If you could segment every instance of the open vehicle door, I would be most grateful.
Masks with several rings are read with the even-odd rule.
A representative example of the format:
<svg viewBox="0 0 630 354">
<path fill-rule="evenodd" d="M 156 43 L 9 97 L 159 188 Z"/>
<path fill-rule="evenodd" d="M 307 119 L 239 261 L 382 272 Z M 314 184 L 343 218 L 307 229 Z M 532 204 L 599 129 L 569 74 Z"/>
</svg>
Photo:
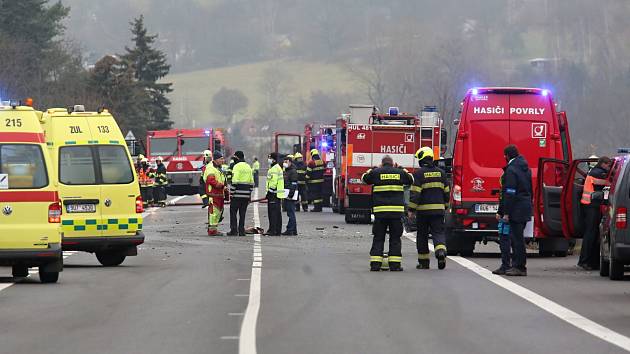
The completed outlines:
<svg viewBox="0 0 630 354">
<path fill-rule="evenodd" d="M 538 166 L 537 184 L 534 206 L 534 213 L 535 225 L 540 229 L 536 236 L 549 237 L 567 236 L 563 231 L 564 218 L 563 215 L 562 198 L 568 176 L 569 164 L 565 161 L 547 158 L 540 158 Z"/>
<path fill-rule="evenodd" d="M 577 159 L 571 162 L 568 172 L 567 178 L 561 200 L 563 217 L 562 228 L 563 234 L 568 238 L 582 238 L 583 234 L 583 218 L 581 204 L 580 202 L 586 178 L 590 170 L 598 161 L 594 158 L 588 159 Z"/>
</svg>

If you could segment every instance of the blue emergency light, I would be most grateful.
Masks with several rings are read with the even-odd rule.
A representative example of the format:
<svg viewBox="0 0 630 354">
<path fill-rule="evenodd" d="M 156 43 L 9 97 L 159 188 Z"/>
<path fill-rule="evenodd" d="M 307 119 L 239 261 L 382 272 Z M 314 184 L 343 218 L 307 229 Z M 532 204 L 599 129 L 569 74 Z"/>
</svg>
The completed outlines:
<svg viewBox="0 0 630 354">
<path fill-rule="evenodd" d="M 397 107 L 389 107 L 389 109 L 388 111 L 390 116 L 397 116 L 399 113 L 399 108 Z"/>
<path fill-rule="evenodd" d="M 549 90 L 545 89 L 543 89 L 541 94 L 545 97 L 548 96 L 549 92 Z"/>
<path fill-rule="evenodd" d="M 322 148 L 326 148 L 328 147 L 328 143 L 325 141 L 324 140 L 321 144 Z"/>
<path fill-rule="evenodd" d="M 479 91 L 477 88 L 473 88 L 471 91 L 472 95 L 478 95 Z"/>
<path fill-rule="evenodd" d="M 204 133 L 206 136 L 210 136 L 211 132 L 210 130 L 205 130 Z"/>
</svg>

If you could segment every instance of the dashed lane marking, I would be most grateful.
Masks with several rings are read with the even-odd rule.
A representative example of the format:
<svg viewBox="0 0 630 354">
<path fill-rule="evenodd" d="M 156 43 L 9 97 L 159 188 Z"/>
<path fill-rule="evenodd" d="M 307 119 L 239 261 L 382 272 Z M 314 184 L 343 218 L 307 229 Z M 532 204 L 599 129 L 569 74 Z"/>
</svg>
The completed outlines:
<svg viewBox="0 0 630 354">
<path fill-rule="evenodd" d="M 256 329 L 257 321 L 260 309 L 261 291 L 262 258 L 261 239 L 261 235 L 255 233 L 254 238 L 254 247 L 253 245 L 254 260 L 252 264 L 252 270 L 250 284 L 249 300 L 247 307 L 241 326 L 239 341 L 239 354 L 257 354 L 256 339 Z M 260 228 L 259 203 L 254 203 L 254 223 L 256 228 Z M 254 189 L 254 199 L 258 199 L 258 189 Z"/>
<path fill-rule="evenodd" d="M 500 287 L 533 304 L 543 310 L 572 325 L 604 341 L 630 352 L 630 338 L 601 325 L 571 310 L 501 276 L 492 274 L 492 272 L 478 264 L 468 259 L 457 256 L 449 256 L 448 259 L 453 261 Z M 417 238 L 411 233 L 405 233 L 404 236 L 415 243 Z M 434 249 L 432 244 L 429 244 L 429 248 L 433 253 Z"/>
</svg>

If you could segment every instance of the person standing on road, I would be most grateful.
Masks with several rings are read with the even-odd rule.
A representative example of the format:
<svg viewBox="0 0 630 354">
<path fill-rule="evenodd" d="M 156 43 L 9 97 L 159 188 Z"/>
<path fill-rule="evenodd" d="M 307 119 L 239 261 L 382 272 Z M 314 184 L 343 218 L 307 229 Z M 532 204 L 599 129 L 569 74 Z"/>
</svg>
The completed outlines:
<svg viewBox="0 0 630 354">
<path fill-rule="evenodd" d="M 213 154 L 213 159 L 212 163 L 207 165 L 203 177 L 206 184 L 206 193 L 209 198 L 208 217 L 208 236 L 222 236 L 223 234 L 218 231 L 218 226 L 222 218 L 224 206 L 225 177 L 223 173 L 220 169 L 224 161 L 222 153 L 216 150 Z"/>
<path fill-rule="evenodd" d="M 600 250 L 599 233 L 599 225 L 602 217 L 600 207 L 603 200 L 603 188 L 610 185 L 607 177 L 613 161 L 608 157 L 603 156 L 598 159 L 597 164 L 589 172 L 585 181 L 581 201 L 584 218 L 584 231 L 580 256 L 577 265 L 585 270 L 599 269 L 599 254 Z"/>
<path fill-rule="evenodd" d="M 257 188 L 259 187 L 259 180 L 260 166 L 260 162 L 259 162 L 257 157 L 254 157 L 253 160 L 252 166 L 254 183 L 254 187 Z"/>
<path fill-rule="evenodd" d="M 235 163 L 232 169 L 232 179 L 230 187 L 231 198 L 230 205 L 230 232 L 226 235 L 231 236 L 245 236 L 245 226 L 246 212 L 250 201 L 254 183 L 253 172 L 250 166 L 245 161 L 245 157 L 243 151 L 236 151 L 234 155 Z M 239 216 L 237 226 L 237 213 Z"/>
<path fill-rule="evenodd" d="M 309 202 L 313 203 L 313 212 L 322 212 L 323 197 L 322 194 L 323 190 L 324 174 L 325 167 L 317 149 L 311 149 L 311 160 L 308 164 L 305 177 L 308 185 Z"/>
<path fill-rule="evenodd" d="M 166 188 L 168 184 L 167 171 L 166 167 L 163 163 L 163 158 L 159 155 L 156 160 L 157 165 L 156 172 L 156 176 L 154 192 L 154 198 L 156 202 L 159 207 L 165 207 L 167 197 Z"/>
<path fill-rule="evenodd" d="M 388 231 L 390 236 L 388 258 L 390 271 L 402 271 L 401 237 L 403 232 L 402 218 L 405 210 L 404 187 L 412 184 L 414 179 L 406 170 L 394 167 L 393 159 L 388 154 L 382 158 L 381 167 L 368 170 L 362 177 L 363 182 L 372 186 L 372 202 L 375 219 L 373 226 L 373 241 L 370 253 L 370 271 L 380 271 L 383 260 L 385 238 Z"/>
<path fill-rule="evenodd" d="M 306 169 L 306 165 L 303 160 L 303 155 L 298 152 L 294 154 L 294 160 L 293 164 L 295 167 L 298 174 L 298 184 L 299 202 L 296 203 L 296 211 L 300 211 L 300 206 L 303 211 L 306 212 L 308 211 L 308 197 L 307 192 Z"/>
<path fill-rule="evenodd" d="M 140 168 L 138 172 L 140 187 L 141 195 L 143 199 L 143 203 L 145 207 L 152 206 L 154 199 L 155 172 L 151 169 L 148 158 L 142 157 Z"/>
<path fill-rule="evenodd" d="M 266 184 L 266 198 L 268 202 L 268 211 L 269 227 L 265 235 L 272 236 L 281 236 L 282 224 L 281 202 L 285 198 L 284 191 L 284 182 L 283 171 L 278 162 L 279 156 L 276 152 L 269 154 L 268 159 L 269 167 Z"/>
<path fill-rule="evenodd" d="M 290 154 L 284 160 L 283 166 L 284 170 L 284 184 L 286 195 L 286 197 L 283 202 L 284 204 L 284 210 L 286 211 L 288 218 L 288 222 L 286 227 L 286 231 L 282 233 L 282 235 L 289 236 L 293 236 L 297 235 L 297 224 L 295 212 L 297 203 L 296 199 L 298 191 L 298 174 Z"/>
<path fill-rule="evenodd" d="M 507 145 L 504 150 L 504 154 L 507 164 L 504 175 L 504 184 L 501 192 L 503 196 L 503 221 L 509 224 L 510 234 L 510 238 L 513 249 L 513 255 L 511 261 L 511 268 L 506 271 L 504 275 L 511 276 L 527 276 L 526 261 L 526 251 L 524 237 L 524 230 L 527 223 L 531 220 L 532 214 L 532 174 L 527 162 L 523 156 L 519 154 L 517 147 L 514 145 Z"/>
<path fill-rule="evenodd" d="M 445 269 L 447 252 L 445 241 L 444 226 L 444 214 L 449 201 L 450 193 L 450 188 L 447 183 L 446 173 L 434 164 L 434 151 L 429 147 L 422 147 L 415 154 L 420 166 L 414 173 L 414 180 L 411 192 L 409 206 L 409 219 L 416 213 L 417 233 L 416 243 L 418 256 L 417 269 L 430 269 L 429 233 L 432 235 L 435 255 L 439 269 Z"/>
<path fill-rule="evenodd" d="M 500 275 L 505 275 L 507 270 L 511 269 L 511 244 L 509 222 L 505 222 L 503 218 L 505 214 L 504 209 L 504 196 L 502 190 L 505 183 L 505 166 L 504 171 L 500 178 L 499 204 L 497 213 L 495 217 L 498 222 L 498 230 L 499 244 L 501 255 L 501 266 L 492 272 L 493 274 Z"/>
<path fill-rule="evenodd" d="M 199 195 L 202 200 L 202 208 L 208 207 L 208 197 L 206 193 L 206 182 L 204 178 L 204 173 L 207 166 L 212 163 L 212 152 L 209 150 L 205 150 L 203 153 L 203 163 L 200 169 L 201 173 L 199 183 Z"/>
</svg>

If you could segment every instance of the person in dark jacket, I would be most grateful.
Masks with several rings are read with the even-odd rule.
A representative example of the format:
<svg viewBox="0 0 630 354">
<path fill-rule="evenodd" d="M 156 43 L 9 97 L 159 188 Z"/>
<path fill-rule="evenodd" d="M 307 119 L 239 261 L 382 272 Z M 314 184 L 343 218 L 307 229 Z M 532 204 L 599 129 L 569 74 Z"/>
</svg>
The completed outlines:
<svg viewBox="0 0 630 354">
<path fill-rule="evenodd" d="M 603 200 L 603 188 L 610 185 L 607 178 L 612 162 L 609 157 L 603 156 L 598 159 L 597 165 L 590 170 L 585 181 L 581 202 L 584 219 L 584 231 L 580 256 L 578 262 L 578 266 L 586 270 L 599 269 L 599 253 L 600 249 L 599 234 L 599 225 L 602 217 L 600 207 Z"/>
<path fill-rule="evenodd" d="M 305 176 L 308 187 L 309 200 L 314 206 L 312 210 L 314 212 L 322 212 L 323 198 L 322 194 L 323 188 L 325 166 L 323 161 L 321 158 L 317 149 L 311 149 L 311 161 L 308 163 Z"/>
<path fill-rule="evenodd" d="M 509 228 L 509 222 L 504 222 L 503 217 L 505 213 L 504 210 L 504 197 L 502 192 L 502 188 L 505 183 L 505 168 L 503 168 L 504 171 L 500 179 L 499 203 L 496 218 L 498 222 L 499 245 L 501 254 L 501 266 L 497 269 L 493 271 L 493 274 L 501 275 L 505 275 L 507 270 L 511 269 L 511 244 Z"/>
<path fill-rule="evenodd" d="M 231 236 L 245 236 L 245 224 L 247 208 L 251 200 L 251 195 L 254 185 L 253 173 L 251 167 L 246 163 L 243 151 L 236 151 L 233 158 L 235 163 L 231 168 L 232 175 L 230 189 L 231 200 L 230 205 L 230 232 L 226 235 Z"/>
<path fill-rule="evenodd" d="M 299 181 L 298 173 L 293 163 L 293 160 L 290 155 L 285 157 L 283 165 L 284 170 L 283 174 L 284 180 L 284 186 L 287 191 L 286 197 L 283 201 L 285 210 L 288 217 L 288 222 L 286 227 L 286 231 L 282 233 L 282 235 L 289 236 L 293 236 L 297 235 L 297 224 L 295 212 L 297 202 L 293 199 L 297 196 L 298 190 L 298 179 Z"/>
<path fill-rule="evenodd" d="M 156 160 L 157 167 L 156 168 L 156 176 L 154 192 L 154 199 L 159 207 L 166 207 L 166 203 L 167 195 L 166 188 L 168 185 L 167 171 L 166 167 L 163 162 L 163 158 L 159 155 Z"/>
<path fill-rule="evenodd" d="M 428 244 L 429 232 L 433 238 L 434 247 L 439 269 L 444 269 L 446 264 L 446 249 L 444 229 L 444 214 L 449 201 L 450 189 L 446 179 L 446 173 L 434 164 L 434 153 L 430 147 L 423 147 L 417 151 L 415 156 L 419 161 L 419 167 L 415 172 L 413 176 L 414 181 L 411 191 L 409 206 L 410 219 L 412 216 L 411 212 L 416 214 L 417 230 L 417 237 L 416 241 L 418 256 L 418 262 L 417 269 L 429 269 L 430 259 L 430 253 Z"/>
<path fill-rule="evenodd" d="M 384 247 L 385 238 L 388 231 L 390 236 L 388 258 L 390 271 L 402 271 L 401 238 L 403 231 L 402 217 L 405 211 L 404 187 L 413 184 L 413 176 L 403 169 L 394 167 L 393 159 L 387 155 L 382 158 L 382 167 L 368 170 L 362 177 L 363 182 L 372 186 L 372 202 L 375 219 L 373 226 L 373 241 L 370 253 L 370 271 L 380 271 L 383 263 Z"/>
<path fill-rule="evenodd" d="M 504 184 L 501 192 L 503 196 L 503 221 L 509 223 L 510 233 L 510 238 L 513 249 L 513 253 L 511 261 L 511 268 L 506 271 L 504 275 L 513 276 L 527 276 L 526 261 L 526 251 L 524 237 L 524 230 L 527 223 L 531 220 L 532 215 L 532 174 L 527 162 L 519 153 L 516 145 L 507 145 L 504 150 L 504 156 L 507 162 L 504 175 Z"/>
<path fill-rule="evenodd" d="M 296 211 L 300 211 L 300 207 L 304 212 L 308 212 L 308 197 L 307 190 L 306 171 L 307 167 L 303 159 L 303 155 L 298 152 L 294 154 L 294 159 L 293 164 L 297 170 L 298 176 L 298 185 L 299 199 L 299 203 L 296 203 Z"/>
</svg>

